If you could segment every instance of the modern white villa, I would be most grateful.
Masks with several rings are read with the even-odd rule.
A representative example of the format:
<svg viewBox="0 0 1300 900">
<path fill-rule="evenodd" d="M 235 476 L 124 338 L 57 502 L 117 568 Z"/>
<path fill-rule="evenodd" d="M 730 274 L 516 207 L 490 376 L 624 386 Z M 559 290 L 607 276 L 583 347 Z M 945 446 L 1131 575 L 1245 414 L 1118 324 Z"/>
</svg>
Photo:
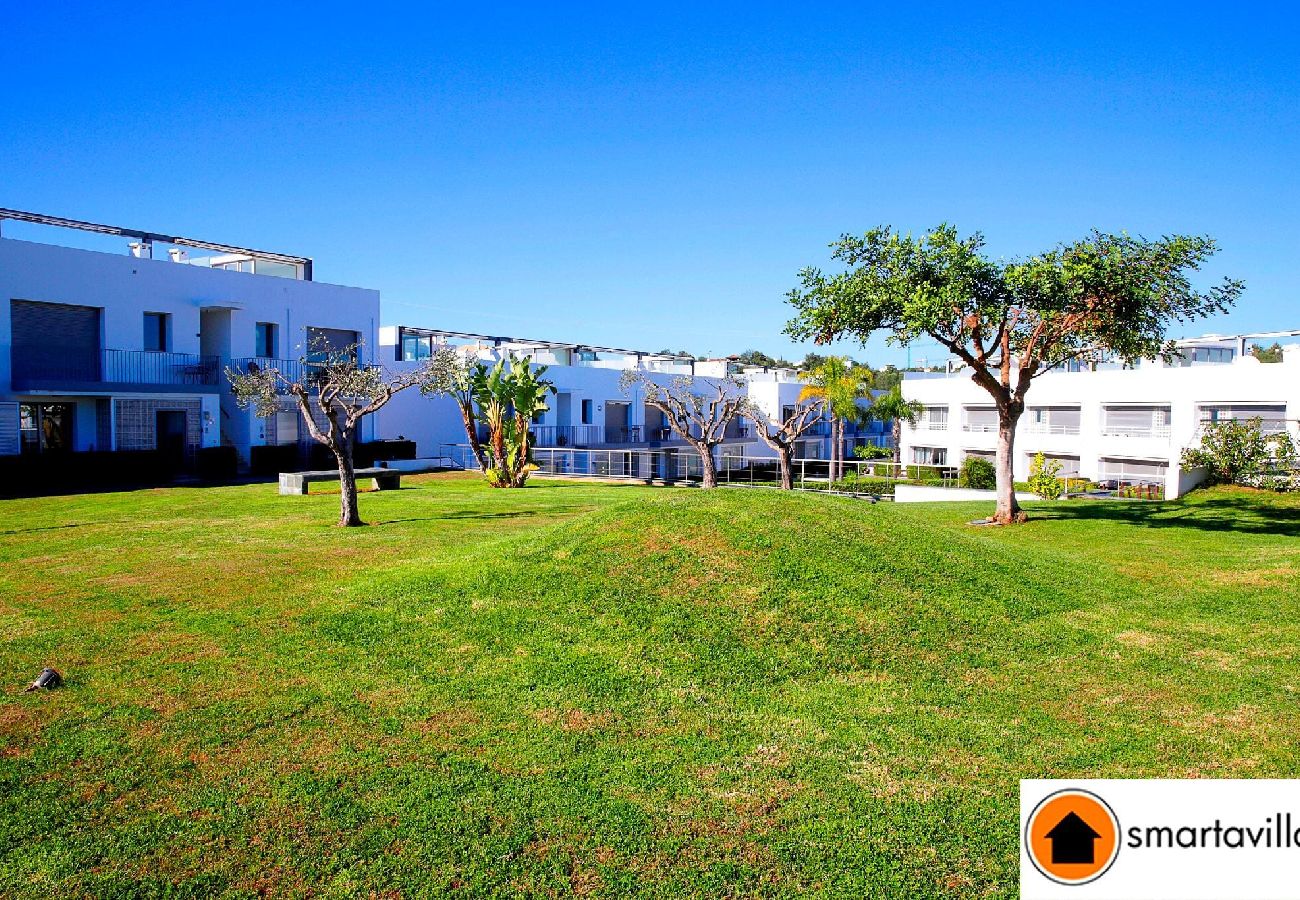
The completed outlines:
<svg viewBox="0 0 1300 900">
<path fill-rule="evenodd" d="M 1259 334 L 1213 335 L 1177 341 L 1179 357 L 1174 363 L 1145 361 L 1130 369 L 1117 362 L 1072 365 L 1038 376 L 1028 394 L 1028 406 L 1017 427 L 1013 464 L 1016 480 L 1026 480 L 1033 457 L 1040 452 L 1060 462 L 1062 475 L 1118 484 L 1160 484 L 1170 499 L 1184 493 L 1200 481 L 1201 473 L 1180 471 L 1181 450 L 1197 443 L 1206 422 L 1260 418 L 1266 431 L 1286 430 L 1297 437 L 1300 417 L 1300 330 Z M 954 364 L 941 373 L 906 373 L 903 395 L 926 406 L 916 426 L 903 425 L 901 442 L 904 461 L 956 468 L 966 457 L 994 458 L 997 426 L 996 412 L 988 394 L 971 380 L 969 372 Z M 1282 344 L 1282 362 L 1264 364 L 1249 352 L 1252 344 Z"/>
<path fill-rule="evenodd" d="M 108 451 L 158 450 L 184 464 L 202 447 L 233 446 L 246 464 L 251 447 L 299 442 L 305 436 L 291 407 L 271 420 L 236 407 L 223 369 L 275 365 L 294 369 L 312 343 L 376 346 L 380 316 L 378 291 L 314 282 L 311 258 L 236 247 L 194 239 L 0 208 L 0 455 Z M 50 228 L 123 239 L 118 254 L 14 238 L 5 231 L 44 231 Z"/>
</svg>

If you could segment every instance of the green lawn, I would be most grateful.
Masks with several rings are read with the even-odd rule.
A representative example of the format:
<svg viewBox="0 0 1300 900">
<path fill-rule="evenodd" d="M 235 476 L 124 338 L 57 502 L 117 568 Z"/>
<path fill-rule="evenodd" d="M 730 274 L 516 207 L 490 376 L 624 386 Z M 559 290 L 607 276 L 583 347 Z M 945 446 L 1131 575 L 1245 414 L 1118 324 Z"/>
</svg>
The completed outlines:
<svg viewBox="0 0 1300 900">
<path fill-rule="evenodd" d="M 0 517 L 0 896 L 569 896 L 1014 896 L 1017 882 L 1017 779 L 1050 776 L 1297 777 L 1300 763 L 1300 502 L 1230 489 L 1200 492 L 1181 504 L 1079 503 L 1031 506 L 1032 523 L 1008 530 L 967 526 L 984 505 L 875 505 L 825 496 L 536 482 L 524 491 L 492 491 L 463 476 L 411 479 L 411 490 L 361 496 L 368 529 L 333 529 L 337 497 L 279 498 L 271 485 L 4 501 Z M 56 693 L 17 693 L 48 662 L 64 671 L 69 683 Z"/>
</svg>

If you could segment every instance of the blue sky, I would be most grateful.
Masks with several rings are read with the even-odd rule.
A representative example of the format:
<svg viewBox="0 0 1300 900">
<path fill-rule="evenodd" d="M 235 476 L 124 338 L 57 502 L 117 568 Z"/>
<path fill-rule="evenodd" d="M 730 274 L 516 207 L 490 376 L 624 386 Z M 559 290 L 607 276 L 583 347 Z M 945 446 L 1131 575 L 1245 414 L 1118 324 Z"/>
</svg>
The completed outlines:
<svg viewBox="0 0 1300 900">
<path fill-rule="evenodd" d="M 5 88 L 0 94 L 0 205 L 314 256 L 319 280 L 379 288 L 388 322 L 711 354 L 754 348 L 798 357 L 808 349 L 780 335 L 789 313 L 782 299 L 802 265 L 827 263 L 827 242 L 883 223 L 915 231 L 943 221 L 984 233 L 995 256 L 1026 255 L 1097 228 L 1153 235 L 1175 232 L 1212 233 L 1224 247 L 1206 277 L 1232 273 L 1249 287 L 1235 314 L 1191 331 L 1300 328 L 1296 291 L 1300 229 L 1300 17 L 1283 7 L 1090 5 L 1044 12 L 1046 4 L 992 9 L 970 4 L 687 5 L 315 4 L 280 13 L 266 5 L 205 11 L 49 2 L 5 6 Z M 866 349 L 844 347 L 875 364 L 906 361 L 906 354 L 874 340 Z M 913 349 L 913 360 L 940 357 L 932 346 Z"/>
</svg>

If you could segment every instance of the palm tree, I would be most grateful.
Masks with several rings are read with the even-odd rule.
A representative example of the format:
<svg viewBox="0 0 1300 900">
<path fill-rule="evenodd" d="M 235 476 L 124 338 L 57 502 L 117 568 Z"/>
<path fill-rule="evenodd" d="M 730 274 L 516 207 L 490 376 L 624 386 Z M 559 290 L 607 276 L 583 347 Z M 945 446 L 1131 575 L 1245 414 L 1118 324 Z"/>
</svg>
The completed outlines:
<svg viewBox="0 0 1300 900">
<path fill-rule="evenodd" d="M 830 479 L 833 483 L 843 477 L 844 426 L 846 421 L 864 421 L 867 413 L 857 404 L 860 399 L 869 397 L 875 374 L 866 366 L 856 366 L 847 358 L 831 356 L 810 371 L 803 373 L 808 382 L 799 395 L 800 402 L 812 399 L 823 400 L 829 417 L 831 434 Z"/>
<path fill-rule="evenodd" d="M 891 390 L 875 398 L 866 412 L 870 418 L 881 422 L 892 421 L 893 458 L 896 464 L 900 462 L 901 423 L 905 421 L 914 427 L 925 406 L 918 402 L 905 399 L 902 394 L 901 385 L 897 385 Z"/>
</svg>

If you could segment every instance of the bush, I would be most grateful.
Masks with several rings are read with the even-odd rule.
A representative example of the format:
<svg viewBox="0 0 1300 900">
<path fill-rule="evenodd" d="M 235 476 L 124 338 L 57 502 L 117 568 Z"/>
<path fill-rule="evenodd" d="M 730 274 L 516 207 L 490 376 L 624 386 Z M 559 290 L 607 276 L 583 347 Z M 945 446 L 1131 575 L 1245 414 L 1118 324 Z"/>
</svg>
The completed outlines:
<svg viewBox="0 0 1300 900">
<path fill-rule="evenodd" d="M 861 476 L 853 472 L 847 472 L 844 478 L 831 484 L 830 490 L 837 492 L 870 494 L 876 496 L 894 496 L 894 487 L 899 481 L 895 479 Z"/>
<path fill-rule="evenodd" d="M 197 450 L 195 460 L 196 473 L 203 481 L 230 481 L 236 479 L 238 472 L 238 455 L 235 447 L 231 446 L 203 447 Z"/>
<path fill-rule="evenodd" d="M 1064 492 L 1064 486 L 1058 476 L 1062 465 L 1059 460 L 1047 460 L 1042 453 L 1037 453 L 1034 458 L 1031 466 L 1028 484 L 1031 491 L 1044 500 L 1058 500 Z"/>
<path fill-rule="evenodd" d="M 1205 468 L 1210 483 L 1243 483 L 1243 478 L 1291 469 L 1295 463 L 1296 449 L 1291 437 L 1285 432 L 1265 435 L 1262 430 L 1262 420 L 1258 417 L 1245 421 L 1229 420 L 1207 424 L 1197 447 L 1184 449 L 1181 456 L 1181 466 L 1185 469 Z"/>
<path fill-rule="evenodd" d="M 252 474 L 261 476 L 276 475 L 282 472 L 293 472 L 302 469 L 302 462 L 299 446 L 295 444 L 256 446 L 250 448 L 250 470 Z"/>
<path fill-rule="evenodd" d="M 135 451 L 91 451 L 67 453 L 49 453 L 0 457 L 0 496 L 32 496 L 55 495 L 166 484 L 175 479 L 176 467 L 167 456 L 155 450 Z"/>
<path fill-rule="evenodd" d="M 892 456 L 892 452 L 889 448 L 877 445 L 862 445 L 854 448 L 854 455 L 860 459 L 869 460 L 887 459 Z"/>
<path fill-rule="evenodd" d="M 986 459 L 979 457 L 969 456 L 962 463 L 959 474 L 959 487 L 982 489 L 994 489 L 996 485 L 996 471 L 994 465 Z"/>
<path fill-rule="evenodd" d="M 1242 485 L 1259 489 L 1280 492 L 1300 492 L 1300 471 L 1283 474 L 1264 474 L 1240 476 L 1238 483 Z"/>
</svg>

